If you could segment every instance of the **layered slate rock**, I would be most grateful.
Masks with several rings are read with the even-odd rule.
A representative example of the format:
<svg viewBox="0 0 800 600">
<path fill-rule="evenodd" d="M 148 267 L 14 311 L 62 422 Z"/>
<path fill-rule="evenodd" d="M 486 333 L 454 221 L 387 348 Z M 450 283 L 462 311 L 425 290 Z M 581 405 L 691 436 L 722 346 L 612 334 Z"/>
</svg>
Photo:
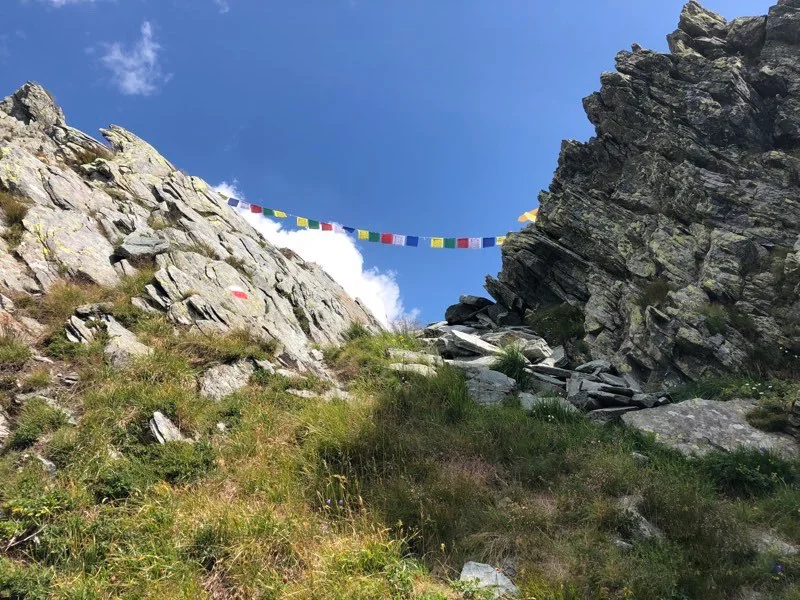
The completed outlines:
<svg viewBox="0 0 800 600">
<path fill-rule="evenodd" d="M 739 448 L 764 449 L 786 457 L 800 457 L 800 444 L 789 435 L 777 433 L 769 433 L 755 428 L 747 422 L 746 415 L 758 405 L 756 400 L 741 399 L 724 402 L 697 398 L 677 404 L 627 413 L 621 417 L 625 424 L 644 432 L 654 434 L 658 441 L 687 455 L 703 455 L 714 450 L 732 451 Z"/>
<path fill-rule="evenodd" d="M 0 187 L 30 206 L 21 224 L 21 239 L 15 247 L 0 238 L 0 286 L 13 292 L 44 293 L 61 281 L 75 279 L 105 286 L 117 286 L 123 276 L 136 274 L 138 267 L 156 265 L 157 271 L 144 296 L 133 301 L 138 308 L 166 313 L 175 323 L 196 327 L 211 335 L 234 329 L 246 329 L 262 339 L 276 341 L 280 363 L 297 370 L 319 370 L 310 345 L 338 343 L 351 323 L 358 322 L 375 331 L 381 327 L 367 309 L 354 300 L 319 267 L 271 245 L 207 183 L 178 170 L 146 142 L 117 125 L 101 130 L 108 146 L 67 125 L 65 116 L 46 89 L 30 82 L 0 103 Z M 234 297 L 232 288 L 243 290 L 247 298 Z M 77 339 L 86 332 L 72 332 Z"/>
<path fill-rule="evenodd" d="M 616 71 L 601 74 L 601 90 L 584 99 L 584 108 L 597 133 L 586 143 L 568 140 L 562 144 L 558 168 L 549 189 L 540 194 L 539 222 L 509 237 L 503 247 L 503 268 L 497 278 L 487 278 L 486 288 L 502 307 L 520 314 L 565 302 L 583 310 L 585 341 L 593 356 L 611 361 L 622 371 L 654 383 L 694 380 L 706 375 L 736 372 L 749 365 L 752 356 L 780 347 L 800 348 L 800 46 L 800 0 L 782 0 L 764 16 L 728 21 L 691 1 L 683 10 L 678 30 L 669 36 L 669 55 L 635 47 L 616 56 Z"/>
</svg>

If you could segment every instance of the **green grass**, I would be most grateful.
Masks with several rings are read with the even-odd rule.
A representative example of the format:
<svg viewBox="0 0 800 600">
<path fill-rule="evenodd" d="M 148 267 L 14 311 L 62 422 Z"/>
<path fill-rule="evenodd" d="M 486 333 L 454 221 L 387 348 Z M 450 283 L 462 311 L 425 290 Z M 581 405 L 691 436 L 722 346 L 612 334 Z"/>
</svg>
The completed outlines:
<svg viewBox="0 0 800 600">
<path fill-rule="evenodd" d="M 705 316 L 706 324 L 711 335 L 724 334 L 727 330 L 727 321 L 726 317 L 727 313 L 725 306 L 717 304 L 709 304 L 700 308 L 699 313 Z"/>
<path fill-rule="evenodd" d="M 51 407 L 45 402 L 37 398 L 33 398 L 25 403 L 17 418 L 14 430 L 9 438 L 9 446 L 13 448 L 24 448 L 34 443 L 43 435 L 54 431 L 66 424 L 66 416 L 61 412 Z"/>
<path fill-rule="evenodd" d="M 537 333 L 543 337 L 552 345 L 562 345 L 572 340 L 579 339 L 585 335 L 584 326 L 584 316 L 580 309 L 565 303 L 558 305 L 542 308 L 536 311 L 529 311 L 526 317 L 527 322 Z"/>
<path fill-rule="evenodd" d="M 8 243 L 12 250 L 16 248 L 21 241 L 24 230 L 23 221 L 29 210 L 32 204 L 28 199 L 0 190 L 0 210 L 3 214 L 6 227 L 4 238 Z"/>
<path fill-rule="evenodd" d="M 621 427 L 598 427 L 552 402 L 527 414 L 517 406 L 481 407 L 469 400 L 462 372 L 445 367 L 433 378 L 403 378 L 387 369 L 386 348 L 419 349 L 417 340 L 402 333 L 358 334 L 343 346 L 324 350 L 327 363 L 350 387 L 349 401 L 301 400 L 286 393 L 288 386 L 322 391 L 327 384 L 311 377 L 296 381 L 256 376 L 249 386 L 217 403 L 198 396 L 195 377 L 210 365 L 268 352 L 243 332 L 211 338 L 175 335 L 158 320 L 137 322 L 156 351 L 120 373 L 94 363 L 78 364 L 84 384 L 75 394 L 82 410 L 78 426 L 67 426 L 31 401 L 13 418 L 23 420 L 27 441 L 0 454 L 0 545 L 27 531 L 38 531 L 39 542 L 15 546 L 0 559 L 0 598 L 186 597 L 337 598 L 480 598 L 474 586 L 451 583 L 467 559 L 499 565 L 513 556 L 522 597 L 554 600 L 656 598 L 730 599 L 743 587 L 753 587 L 778 600 L 796 599 L 800 560 L 785 558 L 783 577 L 773 577 L 774 557 L 755 555 L 749 536 L 752 529 L 771 529 L 792 543 L 800 542 L 798 466 L 763 453 L 715 454 L 691 461 Z M 664 540 L 640 542 L 624 554 L 611 542 L 630 528 L 615 508 L 619 496 L 641 494 L 641 512 L 664 533 Z M 156 444 L 147 423 L 156 409 L 168 416 L 193 443 Z M 22 458 L 31 445 L 58 466 L 56 477 L 46 477 L 39 462 Z M 644 466 L 630 456 L 635 450 L 651 458 Z M 721 394 L 733 394 L 731 382 L 716 385 Z"/>
<path fill-rule="evenodd" d="M 13 370 L 21 368 L 31 356 L 31 351 L 12 330 L 0 327 L 0 372 L 6 370 Z"/>
<path fill-rule="evenodd" d="M 519 346 L 513 344 L 503 348 L 493 364 L 492 369 L 502 373 L 516 380 L 521 389 L 525 389 L 530 381 L 531 376 L 525 369 L 528 367 L 529 363 Z"/>
</svg>

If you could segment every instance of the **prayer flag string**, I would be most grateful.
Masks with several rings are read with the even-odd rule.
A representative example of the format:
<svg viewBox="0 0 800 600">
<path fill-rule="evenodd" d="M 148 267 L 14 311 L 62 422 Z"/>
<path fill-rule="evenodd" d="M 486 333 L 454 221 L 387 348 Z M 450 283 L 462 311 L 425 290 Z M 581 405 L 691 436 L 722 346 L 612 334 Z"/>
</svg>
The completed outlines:
<svg viewBox="0 0 800 600">
<path fill-rule="evenodd" d="M 398 246 L 417 247 L 423 245 L 436 249 L 482 249 L 502 246 L 508 236 L 472 237 L 465 237 L 453 238 L 416 236 L 377 232 L 345 226 L 334 223 L 319 221 L 295 215 L 279 210 L 268 208 L 229 197 L 223 195 L 229 206 L 255 214 L 282 219 L 293 218 L 298 228 L 335 232 L 353 235 L 359 240 Z M 528 218 L 535 222 L 535 214 Z"/>
</svg>

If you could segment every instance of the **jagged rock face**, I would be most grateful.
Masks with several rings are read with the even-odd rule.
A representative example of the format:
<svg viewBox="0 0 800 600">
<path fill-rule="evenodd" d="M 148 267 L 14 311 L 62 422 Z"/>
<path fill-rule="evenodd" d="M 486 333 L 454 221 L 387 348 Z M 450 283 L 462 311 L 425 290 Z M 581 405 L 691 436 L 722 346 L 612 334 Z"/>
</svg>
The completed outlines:
<svg viewBox="0 0 800 600">
<path fill-rule="evenodd" d="M 503 248 L 503 268 L 497 279 L 487 278 L 487 290 L 503 305 L 520 313 L 563 301 L 584 309 L 587 342 L 593 357 L 610 359 L 622 370 L 656 382 L 692 379 L 747 368 L 755 347 L 800 347 L 800 4 L 800 0 L 782 0 L 766 16 L 742 18 L 729 22 L 692 1 L 684 7 L 678 30 L 669 36 L 670 55 L 636 48 L 616 55 L 617 71 L 601 75 L 602 88 L 583 102 L 597 135 L 586 143 L 565 140 L 550 191 L 541 192 L 539 222 L 509 237 Z M 708 318 L 716 312 L 716 325 Z"/>
<path fill-rule="evenodd" d="M 270 245 L 205 182 L 178 171 L 151 146 L 117 125 L 102 131 L 111 148 L 66 125 L 64 114 L 45 89 L 31 82 L 0 103 L 0 188 L 31 203 L 22 223 L 22 235 L 13 246 L 0 237 L 0 291 L 43 293 L 63 279 L 82 279 L 109 287 L 118 284 L 122 276 L 135 273 L 135 259 L 155 260 L 158 269 L 145 297 L 135 299 L 138 307 L 166 312 L 175 322 L 213 332 L 241 327 L 279 343 L 286 363 L 301 368 L 310 362 L 310 343 L 335 343 L 352 322 L 360 322 L 373 329 L 380 328 L 374 317 L 318 267 Z M 247 292 L 247 299 L 232 295 L 232 286 Z"/>
</svg>

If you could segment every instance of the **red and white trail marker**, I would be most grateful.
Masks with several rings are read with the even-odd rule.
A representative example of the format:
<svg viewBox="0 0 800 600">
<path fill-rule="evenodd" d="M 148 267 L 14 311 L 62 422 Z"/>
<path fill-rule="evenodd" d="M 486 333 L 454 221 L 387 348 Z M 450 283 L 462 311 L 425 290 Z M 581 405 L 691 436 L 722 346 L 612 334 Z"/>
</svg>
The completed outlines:
<svg viewBox="0 0 800 600">
<path fill-rule="evenodd" d="M 247 300 L 248 299 L 248 295 L 244 290 L 240 288 L 235 286 L 232 286 L 229 288 L 232 293 L 234 297 Z"/>
</svg>

